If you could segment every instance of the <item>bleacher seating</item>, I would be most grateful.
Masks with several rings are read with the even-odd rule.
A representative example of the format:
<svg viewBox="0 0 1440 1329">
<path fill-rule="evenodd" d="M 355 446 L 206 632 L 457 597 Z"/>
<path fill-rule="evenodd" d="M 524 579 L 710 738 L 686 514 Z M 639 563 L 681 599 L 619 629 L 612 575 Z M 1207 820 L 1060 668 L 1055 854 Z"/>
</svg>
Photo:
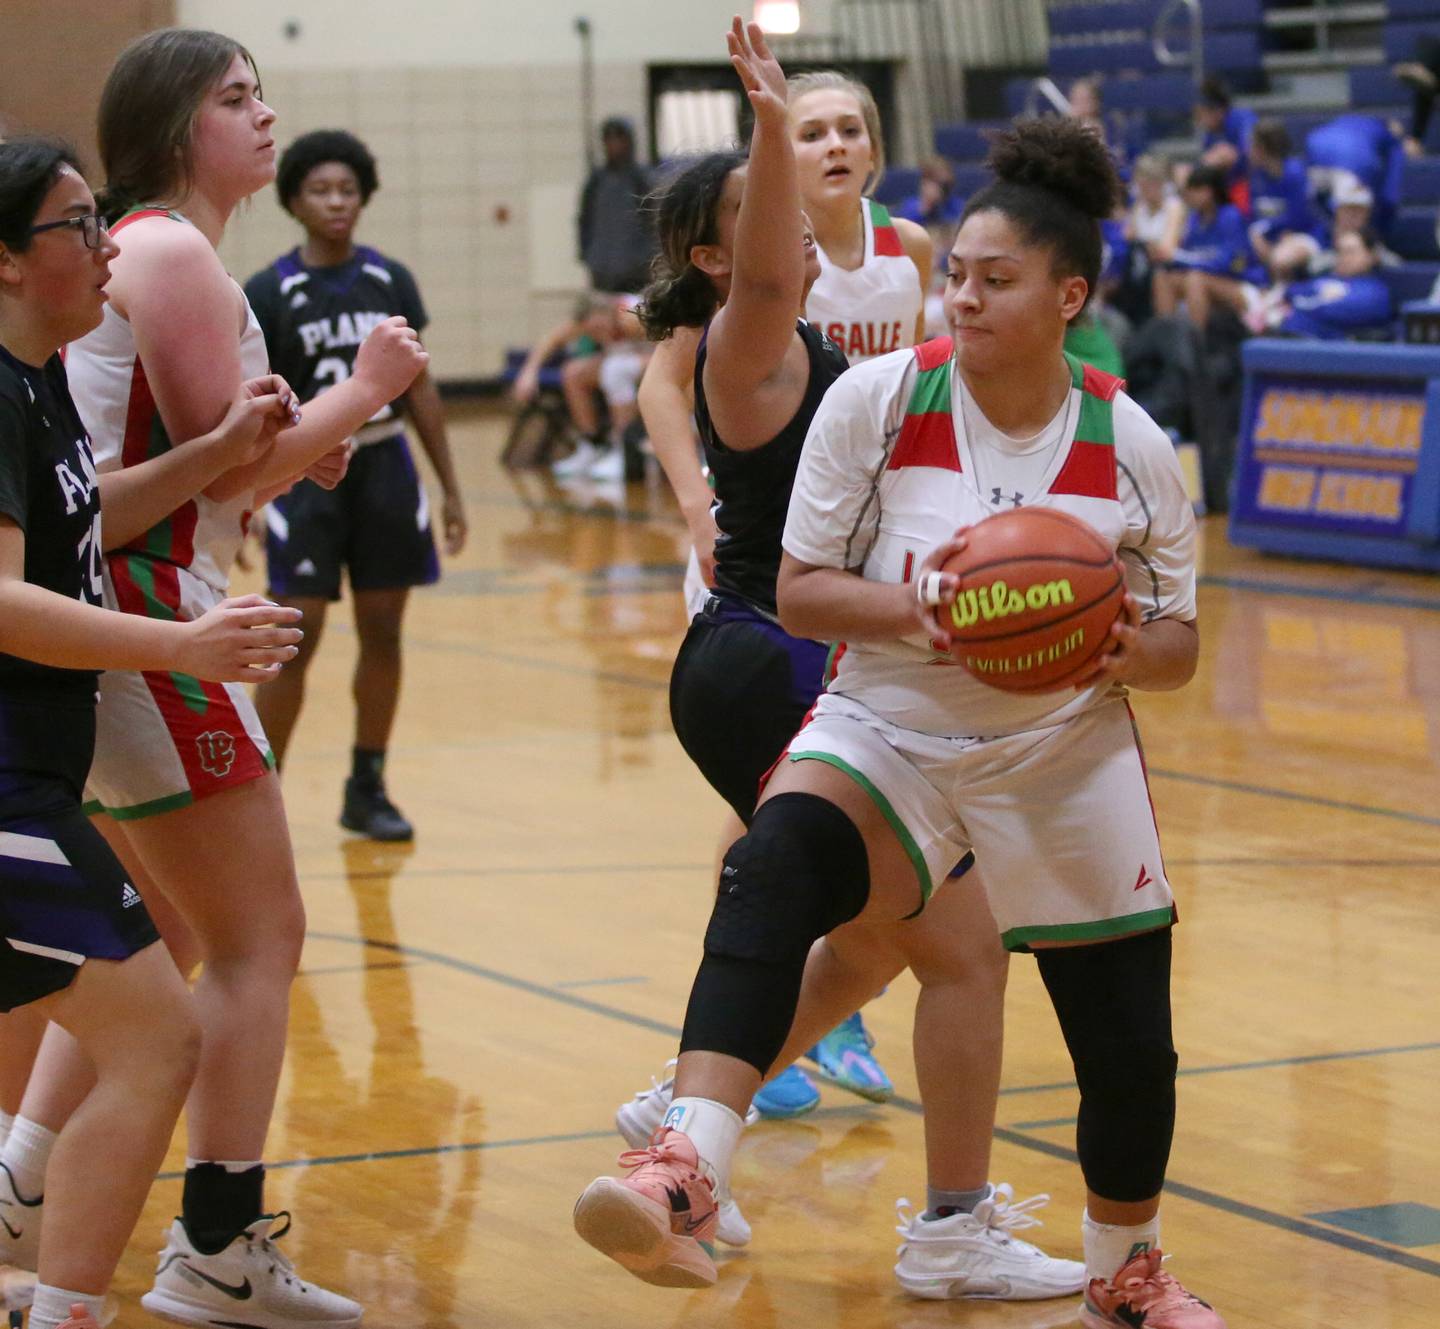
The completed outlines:
<svg viewBox="0 0 1440 1329">
<path fill-rule="evenodd" d="M 1154 55 L 1151 32 L 1166 0 L 1050 0 L 1051 46 L 1048 71 L 1063 88 L 1079 76 L 1100 75 L 1106 113 L 1141 129 L 1146 139 L 1189 135 L 1195 83 L 1189 70 L 1161 68 Z M 1348 68 L 1349 104 L 1279 112 L 1295 142 L 1302 145 L 1310 132 L 1347 111 L 1355 111 L 1409 124 L 1412 91 L 1390 73 L 1390 62 L 1414 57 L 1415 39 L 1423 32 L 1440 33 L 1440 0 L 1390 0 L 1383 31 L 1386 65 Z M 1438 107 L 1423 145 L 1432 156 L 1405 163 L 1399 214 L 1386 241 L 1406 262 L 1382 273 L 1399 303 L 1429 297 L 1440 271 L 1440 244 L 1436 235 L 1436 215 L 1440 208 L 1440 111 Z M 1221 74 L 1236 92 L 1262 87 L 1266 8 L 1279 0 L 1203 0 L 1206 69 Z M 985 131 L 1005 122 L 946 125 L 935 132 L 936 150 L 954 163 L 960 197 L 967 197 L 984 184 Z M 1005 86 L 1005 107 L 1010 116 L 1022 113 L 1034 80 L 1017 77 Z M 898 198 L 906 179 L 893 173 L 885 195 Z M 1172 43 L 1184 45 L 1183 22 L 1176 22 Z"/>
</svg>

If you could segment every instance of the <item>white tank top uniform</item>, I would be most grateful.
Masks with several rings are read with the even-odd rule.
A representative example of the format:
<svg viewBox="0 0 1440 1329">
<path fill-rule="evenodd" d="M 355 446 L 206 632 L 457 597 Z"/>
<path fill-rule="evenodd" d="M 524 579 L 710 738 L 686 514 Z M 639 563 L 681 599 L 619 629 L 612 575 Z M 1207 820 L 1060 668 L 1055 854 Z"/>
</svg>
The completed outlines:
<svg viewBox="0 0 1440 1329">
<path fill-rule="evenodd" d="M 839 269 L 817 245 L 821 270 L 806 299 L 806 319 L 839 346 L 852 366 L 913 344 L 924 295 L 916 267 L 908 255 L 887 209 L 869 198 L 860 200 L 864 231 L 864 259 L 856 270 Z"/>
<path fill-rule="evenodd" d="M 119 818 L 136 818 L 184 806 L 197 798 L 263 774 L 274 762 L 249 696 L 242 685 L 206 683 L 180 674 L 106 671 L 101 677 L 96 749 L 89 785 L 87 810 L 104 809 Z M 194 620 L 225 597 L 231 565 L 243 539 L 254 494 L 219 502 L 200 494 L 128 545 L 106 554 L 104 589 L 107 607 L 158 618 Z M 171 448 L 127 320 L 107 304 L 100 327 L 67 348 L 65 361 L 72 394 L 91 439 L 98 473 L 113 472 L 162 454 Z M 240 342 L 242 378 L 252 378 L 268 372 L 268 355 L 257 317 L 245 301 L 246 323 Z M 176 212 L 144 207 L 127 214 L 110 229 L 113 235 L 142 218 L 163 217 L 188 225 Z"/>
<path fill-rule="evenodd" d="M 877 791 L 914 864 L 924 895 L 972 847 L 985 867 L 985 882 L 1006 946 L 1026 950 L 1031 940 L 1095 940 L 1168 924 L 1173 912 L 1137 738 L 1123 687 L 1106 686 L 1031 695 L 998 691 L 973 678 L 918 631 L 902 639 L 841 645 L 830 688 L 791 745 L 790 758 L 826 760 Z M 1067 356 L 1074 386 L 1054 419 L 1032 438 L 1014 439 L 996 429 L 964 390 L 949 337 L 868 363 L 843 375 L 827 394 L 810 428 L 794 488 L 782 547 L 808 565 L 861 570 L 870 581 L 913 582 L 925 557 L 958 527 L 1019 506 L 1043 506 L 1082 518 L 1117 552 L 1144 618 L 1195 618 L 1195 523 L 1171 441 L 1122 390 L 1123 383 Z"/>
</svg>

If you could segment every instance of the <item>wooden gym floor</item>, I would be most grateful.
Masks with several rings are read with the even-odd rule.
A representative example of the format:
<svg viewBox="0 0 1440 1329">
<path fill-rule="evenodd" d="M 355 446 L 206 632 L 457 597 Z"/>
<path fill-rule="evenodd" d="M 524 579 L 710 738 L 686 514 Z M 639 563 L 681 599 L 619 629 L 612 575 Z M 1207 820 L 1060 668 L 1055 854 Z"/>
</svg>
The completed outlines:
<svg viewBox="0 0 1440 1329">
<path fill-rule="evenodd" d="M 415 596 L 408 622 L 406 688 L 389 768 L 392 793 L 419 828 L 413 848 L 390 848 L 347 838 L 335 823 L 350 742 L 348 605 L 334 608 L 285 778 L 310 932 L 294 994 L 290 1054 L 269 1148 L 271 1205 L 297 1215 L 284 1245 L 302 1273 L 362 1299 L 368 1325 L 447 1327 L 665 1326 L 1038 1329 L 1074 1324 L 1075 1301 L 1005 1305 L 906 1301 L 892 1280 L 895 1198 L 924 1199 L 920 1120 L 908 1044 L 914 988 L 907 976 L 866 1011 L 899 1098 L 879 1108 L 827 1087 L 817 1114 L 750 1130 L 737 1157 L 736 1192 L 755 1229 L 751 1248 L 724 1258 L 717 1288 L 694 1294 L 653 1289 L 625 1275 L 574 1237 L 568 1214 L 579 1189 L 614 1162 L 613 1111 L 673 1054 L 704 923 L 719 803 L 681 753 L 668 727 L 665 681 L 685 623 L 679 590 L 684 530 L 661 484 L 566 489 L 495 465 L 506 421 L 495 411 L 453 408 L 453 436 L 473 521 L 471 544 L 438 587 Z M 1174 1002 L 1183 1076 L 1164 1232 L 1177 1274 L 1224 1312 L 1231 1329 L 1433 1329 L 1440 1321 L 1440 909 L 1440 585 L 1432 578 L 1269 560 L 1228 548 L 1220 520 L 1204 524 L 1201 674 L 1185 691 L 1138 699 L 1168 863 L 1180 900 Z M 1082 1188 L 1072 1151 L 1077 1096 L 1057 1029 L 1029 958 L 1011 964 L 1006 1062 L 991 1176 L 1053 1197 L 1038 1238 L 1052 1253 L 1078 1257 Z M 176 1147 L 121 1269 L 122 1327 L 151 1323 L 137 1305 L 180 1190 Z"/>
</svg>

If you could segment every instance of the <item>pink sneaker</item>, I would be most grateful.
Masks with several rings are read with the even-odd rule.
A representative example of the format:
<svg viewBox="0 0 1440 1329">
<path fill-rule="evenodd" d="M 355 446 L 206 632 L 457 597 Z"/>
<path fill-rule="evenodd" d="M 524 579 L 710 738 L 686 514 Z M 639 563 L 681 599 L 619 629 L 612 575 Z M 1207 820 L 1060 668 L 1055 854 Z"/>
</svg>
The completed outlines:
<svg viewBox="0 0 1440 1329">
<path fill-rule="evenodd" d="M 632 1170 L 623 1180 L 604 1176 L 591 1183 L 576 1202 L 573 1225 L 584 1240 L 646 1282 L 665 1287 L 708 1287 L 717 1281 L 712 1245 L 718 1224 L 718 1210 L 711 1183 L 701 1172 L 697 1151 L 688 1136 L 672 1129 L 662 1129 L 648 1148 L 621 1153 L 619 1164 Z"/>
<path fill-rule="evenodd" d="M 1225 1329 L 1223 1318 L 1206 1303 L 1186 1290 L 1178 1281 L 1162 1269 L 1163 1254 L 1158 1250 L 1139 1253 L 1124 1265 L 1108 1285 L 1099 1279 L 1089 1280 L 1080 1311 L 1080 1323 L 1088 1329 L 1110 1329 L 1113 1325 L 1125 1329 Z"/>
</svg>

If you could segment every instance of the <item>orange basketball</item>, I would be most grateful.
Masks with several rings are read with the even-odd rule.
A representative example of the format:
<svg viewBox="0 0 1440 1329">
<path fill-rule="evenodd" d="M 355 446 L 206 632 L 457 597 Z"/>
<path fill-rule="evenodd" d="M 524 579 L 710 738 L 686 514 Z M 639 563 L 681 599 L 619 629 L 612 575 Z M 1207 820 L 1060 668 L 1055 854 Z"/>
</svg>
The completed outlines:
<svg viewBox="0 0 1440 1329">
<path fill-rule="evenodd" d="M 1118 559 L 1098 533 L 1085 522 L 1062 511 L 1026 506 L 989 517 L 968 531 L 968 548 L 945 563 L 942 569 L 962 579 L 955 603 L 938 614 L 955 639 L 950 652 L 965 669 L 982 682 L 1006 692 L 1035 693 L 1062 690 L 1093 665 L 1120 610 L 1125 593 L 1124 574 Z"/>
</svg>

